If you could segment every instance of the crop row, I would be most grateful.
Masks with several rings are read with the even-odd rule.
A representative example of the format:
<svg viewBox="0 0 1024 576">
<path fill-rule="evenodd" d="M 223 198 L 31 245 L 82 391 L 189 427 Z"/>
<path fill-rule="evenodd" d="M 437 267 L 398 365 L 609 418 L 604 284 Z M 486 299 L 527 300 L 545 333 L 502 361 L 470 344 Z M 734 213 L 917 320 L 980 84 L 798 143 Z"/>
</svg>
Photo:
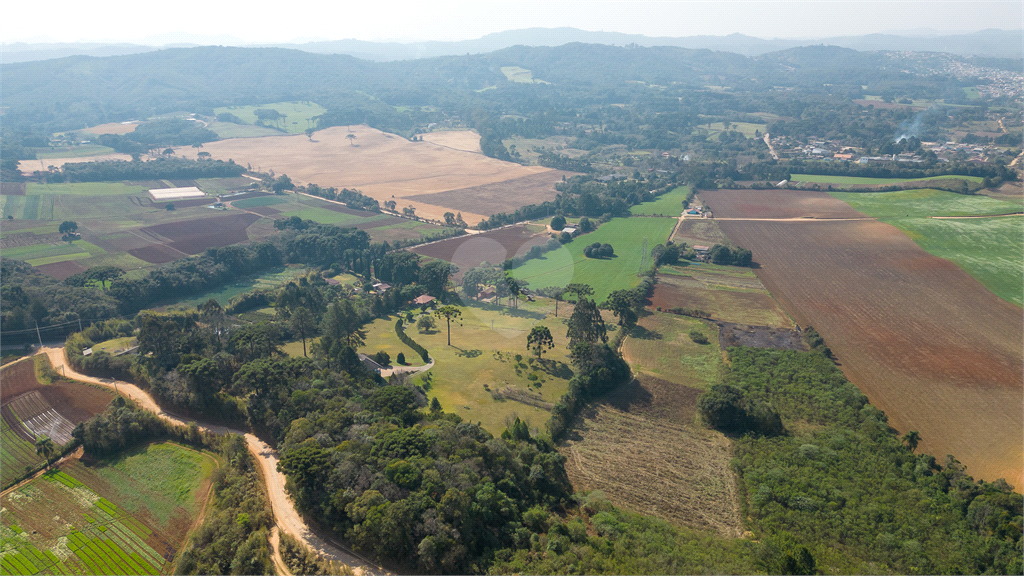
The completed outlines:
<svg viewBox="0 0 1024 576">
<path fill-rule="evenodd" d="M 133 574 L 156 574 L 160 572 L 139 554 L 126 551 L 115 541 L 99 537 L 91 538 L 78 531 L 72 531 L 68 536 L 69 547 L 79 560 L 83 562 L 89 570 L 95 574 L 116 574 L 120 575 Z"/>
<path fill-rule="evenodd" d="M 69 574 L 67 570 L 56 555 L 49 551 L 41 551 L 34 546 L 27 543 L 17 547 L 17 552 L 5 554 L 0 562 L 3 574 L 22 574 L 29 575 L 41 572 L 51 572 L 57 574 Z"/>
</svg>

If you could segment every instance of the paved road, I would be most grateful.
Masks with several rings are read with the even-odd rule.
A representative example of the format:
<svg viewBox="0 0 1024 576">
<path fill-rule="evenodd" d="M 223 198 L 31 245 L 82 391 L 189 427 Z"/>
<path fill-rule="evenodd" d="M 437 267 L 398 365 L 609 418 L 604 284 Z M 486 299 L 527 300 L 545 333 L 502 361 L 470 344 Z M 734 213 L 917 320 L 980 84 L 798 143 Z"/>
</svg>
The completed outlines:
<svg viewBox="0 0 1024 576">
<path fill-rule="evenodd" d="M 337 544 L 328 542 L 316 535 L 299 515 L 285 489 L 286 476 L 277 469 L 278 455 L 271 447 L 252 434 L 222 426 L 195 421 L 201 429 L 218 434 L 236 434 L 244 436 L 249 449 L 259 464 L 267 486 L 277 527 L 281 530 L 302 542 L 311 549 L 332 560 L 351 567 L 358 576 L 385 575 L 387 571 Z M 154 412 L 163 420 L 178 425 L 190 425 L 192 421 L 164 411 L 155 402 L 149 394 L 136 386 L 127 382 L 99 379 L 76 372 L 67 361 L 62 347 L 45 347 L 40 350 L 47 355 L 54 368 L 64 366 L 63 372 L 70 378 L 111 388 L 134 401 L 147 410 Z M 284 564 L 275 545 L 275 563 Z"/>
</svg>

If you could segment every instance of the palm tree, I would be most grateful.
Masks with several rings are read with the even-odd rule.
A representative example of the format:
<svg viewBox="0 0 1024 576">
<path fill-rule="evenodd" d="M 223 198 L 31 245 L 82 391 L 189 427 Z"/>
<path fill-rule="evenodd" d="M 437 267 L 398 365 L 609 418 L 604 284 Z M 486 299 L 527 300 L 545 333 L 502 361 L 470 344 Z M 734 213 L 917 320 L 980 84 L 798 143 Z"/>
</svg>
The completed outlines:
<svg viewBox="0 0 1024 576">
<path fill-rule="evenodd" d="M 35 443 L 36 451 L 38 455 L 42 455 L 47 461 L 46 469 L 50 464 L 50 458 L 55 451 L 55 447 L 53 442 L 50 438 L 44 437 L 39 437 Z"/>
<path fill-rule="evenodd" d="M 912 452 L 915 452 L 920 440 L 920 436 L 919 431 L 913 430 L 906 433 L 902 438 L 903 442 L 910 448 Z"/>
<path fill-rule="evenodd" d="M 357 136 L 353 133 L 350 133 L 345 137 L 349 139 L 351 147 L 352 146 L 354 146 L 354 140 Z"/>
</svg>

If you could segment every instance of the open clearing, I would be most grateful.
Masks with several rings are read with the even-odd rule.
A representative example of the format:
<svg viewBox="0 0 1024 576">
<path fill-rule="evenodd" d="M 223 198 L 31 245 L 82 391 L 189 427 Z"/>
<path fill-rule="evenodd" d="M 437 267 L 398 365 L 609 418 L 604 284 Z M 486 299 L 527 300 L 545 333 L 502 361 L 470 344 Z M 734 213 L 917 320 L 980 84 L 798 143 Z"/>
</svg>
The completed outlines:
<svg viewBox="0 0 1024 576">
<path fill-rule="evenodd" d="M 499 68 L 509 82 L 518 83 L 543 84 L 550 84 L 550 82 L 534 78 L 532 71 L 518 66 L 506 66 Z"/>
<path fill-rule="evenodd" d="M 303 134 L 277 137 L 229 139 L 205 144 L 203 149 L 215 158 L 251 165 L 255 169 L 289 175 L 295 183 L 358 189 L 382 202 L 393 199 L 402 207 L 412 204 L 419 215 L 442 221 L 446 211 L 461 211 L 467 221 L 474 222 L 491 215 L 471 210 L 456 210 L 437 202 L 428 203 L 423 200 L 408 200 L 412 196 L 436 193 L 511 180 L 532 174 L 551 173 L 551 181 L 560 180 L 562 174 L 543 167 L 527 167 L 486 157 L 480 154 L 456 150 L 428 142 L 411 142 L 405 138 L 360 125 L 349 127 L 334 127 L 317 131 L 311 140 Z M 504 211 L 512 211 L 521 205 L 520 198 L 507 197 Z M 179 156 L 194 158 L 198 150 L 183 146 L 175 151 Z"/>
<path fill-rule="evenodd" d="M 4 573 L 29 574 L 44 573 L 73 574 L 161 574 L 167 571 L 209 496 L 209 476 L 217 465 L 213 457 L 172 443 L 158 443 L 134 449 L 115 457 L 99 460 L 72 460 L 3 496 L 2 543 L 0 559 Z"/>
<path fill-rule="evenodd" d="M 650 268 L 650 251 L 654 246 L 667 240 L 677 221 L 670 218 L 631 217 L 627 218 L 616 218 L 599 226 L 596 231 L 579 236 L 570 243 L 539 258 L 530 260 L 511 271 L 515 278 L 528 281 L 531 289 L 552 286 L 565 286 L 570 283 L 582 283 L 591 285 L 595 291 L 594 297 L 597 302 L 603 302 L 611 291 L 631 288 L 639 283 L 641 268 Z M 609 243 L 616 253 L 612 258 L 587 258 L 583 253 L 584 247 L 595 242 Z"/>
<path fill-rule="evenodd" d="M 713 319 L 734 323 L 793 328 L 793 323 L 764 287 L 751 269 L 728 266 L 718 266 L 708 263 L 693 263 L 683 266 L 662 266 L 659 270 L 658 279 L 650 306 L 665 309 L 677 307 L 707 311 Z"/>
<path fill-rule="evenodd" d="M 138 127 L 139 123 L 116 123 L 106 123 L 81 130 L 81 132 L 97 135 L 112 134 L 126 134 L 132 132 Z"/>
<path fill-rule="evenodd" d="M 506 418 L 518 416 L 535 429 L 542 430 L 550 415 L 548 410 L 567 390 L 572 371 L 568 364 L 565 320 L 571 309 L 571 305 L 561 305 L 559 319 L 523 309 L 515 310 L 504 307 L 473 302 L 461 307 L 462 319 L 451 324 L 451 346 L 447 346 L 447 330 L 443 318 L 433 333 L 421 333 L 411 326 L 405 331 L 412 339 L 427 349 L 436 364 L 427 373 L 429 380 L 428 396 L 437 397 L 445 411 L 457 413 L 467 421 L 478 422 L 492 434 L 498 435 L 506 428 Z M 543 360 L 537 361 L 526 347 L 526 335 L 537 323 L 549 326 L 556 347 L 543 353 Z M 386 342 L 368 341 L 363 351 L 369 355 L 386 346 Z M 375 321 L 384 325 L 379 330 L 394 329 L 395 318 Z M 414 355 L 410 360 L 420 361 Z"/>
<path fill-rule="evenodd" d="M 921 436 L 920 451 L 941 456 L 952 454 L 965 463 L 976 478 L 992 480 L 1002 477 L 1019 488 L 1022 481 L 1022 413 L 1022 329 L 1020 308 L 1001 299 L 949 261 L 928 254 L 895 227 L 873 220 L 795 223 L 744 221 L 719 222 L 724 232 L 739 245 L 749 246 L 761 267 L 756 274 L 800 325 L 812 325 L 821 333 L 837 357 L 845 375 L 865 393 L 871 402 L 888 413 L 890 423 L 901 432 L 917 430 Z M 715 214 L 732 215 L 722 205 Z"/>
<path fill-rule="evenodd" d="M 664 194 L 649 202 L 644 202 L 630 208 L 631 213 L 635 215 L 657 215 L 678 218 L 683 211 L 682 201 L 686 199 L 689 189 L 687 186 L 680 186 Z"/>
<path fill-rule="evenodd" d="M 463 130 L 459 131 L 443 131 L 427 133 L 421 135 L 424 141 L 457 150 L 482 154 L 480 143 L 480 135 L 474 131 Z"/>
<path fill-rule="evenodd" d="M 638 326 L 623 344 L 623 355 L 635 370 L 636 379 L 608 394 L 578 416 L 559 450 L 567 458 L 566 470 L 576 490 L 601 490 L 617 505 L 690 527 L 716 531 L 728 537 L 739 537 L 741 528 L 735 479 L 729 468 L 730 442 L 726 437 L 695 422 L 697 399 L 701 392 L 720 380 L 722 357 L 717 344 L 717 327 L 701 320 L 653 312 L 639 320 Z M 689 330 L 697 328 L 709 336 L 710 344 L 698 346 L 689 337 Z"/>
<path fill-rule="evenodd" d="M 197 307 L 211 299 L 215 300 L 222 306 L 227 306 L 233 298 L 241 294 L 258 289 L 272 289 L 282 286 L 290 281 L 297 281 L 308 274 L 309 269 L 301 265 L 287 265 L 269 270 L 259 275 L 241 279 L 215 290 L 197 294 L 187 299 L 175 299 L 170 308 L 184 308 Z M 154 306 L 161 306 L 160 302 Z"/>
<path fill-rule="evenodd" d="M 232 106 L 215 108 L 213 113 L 218 114 L 227 112 L 232 114 L 249 124 L 254 124 L 258 119 L 255 112 L 256 109 L 275 110 L 285 117 L 278 121 L 265 121 L 269 124 L 282 129 L 291 134 L 302 134 L 307 128 L 315 127 L 314 117 L 324 114 L 327 110 L 318 104 L 306 101 L 280 102 L 254 106 Z"/>
</svg>

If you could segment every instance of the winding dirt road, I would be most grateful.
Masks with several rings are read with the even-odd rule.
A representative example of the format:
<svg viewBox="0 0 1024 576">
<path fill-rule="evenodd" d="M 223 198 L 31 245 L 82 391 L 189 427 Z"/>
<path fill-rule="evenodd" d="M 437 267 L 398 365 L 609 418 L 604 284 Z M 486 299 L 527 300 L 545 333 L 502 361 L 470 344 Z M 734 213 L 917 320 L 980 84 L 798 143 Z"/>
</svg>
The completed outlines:
<svg viewBox="0 0 1024 576">
<path fill-rule="evenodd" d="M 134 385 L 123 381 L 103 380 L 76 372 L 66 360 L 63 348 L 45 347 L 40 350 L 46 354 L 55 369 L 61 366 L 68 377 L 114 389 L 120 394 L 129 398 L 144 408 L 157 414 L 161 419 L 176 425 L 188 425 L 194 422 L 203 430 L 218 434 L 236 434 L 244 436 L 249 450 L 259 464 L 265 481 L 277 527 L 282 531 L 297 539 L 316 552 L 331 560 L 351 567 L 357 576 L 372 576 L 389 574 L 386 570 L 364 559 L 332 542 L 328 542 L 316 535 L 299 515 L 285 489 L 286 476 L 277 469 L 278 455 L 271 447 L 252 434 L 222 426 L 187 420 L 162 410 L 146 392 Z M 275 565 L 285 565 L 279 554 L 279 546 L 274 546 Z"/>
</svg>

